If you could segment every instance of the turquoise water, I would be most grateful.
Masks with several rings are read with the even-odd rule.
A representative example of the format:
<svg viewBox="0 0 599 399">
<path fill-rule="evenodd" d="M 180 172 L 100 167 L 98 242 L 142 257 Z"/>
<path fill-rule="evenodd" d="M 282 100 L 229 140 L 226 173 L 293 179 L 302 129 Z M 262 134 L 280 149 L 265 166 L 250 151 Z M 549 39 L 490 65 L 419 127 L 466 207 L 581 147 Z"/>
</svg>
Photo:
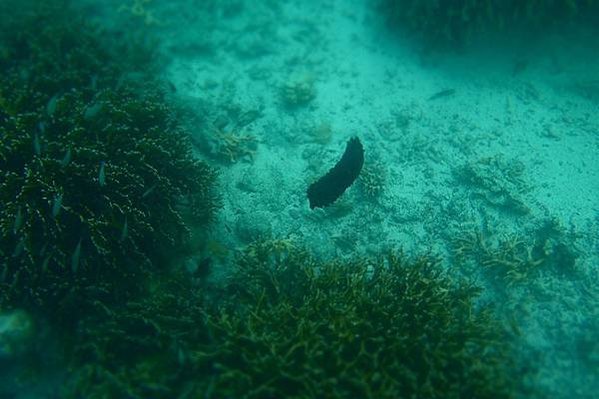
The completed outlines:
<svg viewBox="0 0 599 399">
<path fill-rule="evenodd" d="M 349 397 L 510 397 L 593 398 L 599 387 L 599 291 L 598 287 L 599 221 L 599 43 L 596 39 L 599 3 L 578 1 L 578 10 L 529 2 L 536 13 L 515 15 L 520 3 L 504 3 L 489 20 L 473 6 L 456 20 L 449 17 L 462 1 L 429 12 L 410 1 L 241 1 L 146 0 L 97 2 L 85 0 L 64 8 L 65 21 L 18 26 L 40 2 L 3 5 L 0 62 L 5 72 L 0 91 L 3 142 L 2 163 L 8 177 L 0 178 L 3 204 L 1 223 L 0 393 L 9 397 L 203 397 L 208 398 Z M 383 329 L 376 310 L 352 313 L 368 295 L 368 306 L 402 310 L 412 300 L 390 280 L 399 302 L 373 291 L 332 290 L 348 282 L 338 275 L 360 260 L 368 265 L 357 285 L 369 283 L 377 268 L 392 265 L 371 260 L 400 249 L 412 260 L 421 255 L 433 256 L 446 277 L 439 286 L 458 296 L 452 284 L 471 282 L 481 289 L 470 308 L 457 307 L 438 334 L 468 328 L 458 315 L 491 305 L 499 346 L 487 346 L 464 332 L 482 351 L 471 353 L 464 342 L 465 370 L 455 378 L 449 366 L 421 366 L 420 360 L 362 361 L 359 350 L 393 354 L 397 344 L 389 332 L 400 335 L 410 327 Z M 348 142 L 356 136 L 363 146 L 364 160 L 357 179 L 346 182 L 331 205 L 311 208 L 307 188 L 340 163 Z M 335 326 L 332 335 L 308 328 L 298 356 L 283 337 L 301 330 L 303 318 Z M 72 34 L 60 42 L 18 51 L 61 24 Z M 337 355 L 335 366 L 304 375 L 301 371 L 328 362 L 310 348 L 317 341 Z M 299 266 L 327 276 L 325 265 L 334 261 L 347 266 L 327 283 L 296 271 Z M 34 75 L 38 58 L 61 54 L 47 80 Z M 434 357 L 425 340 L 439 331 L 427 329 L 413 345 L 424 358 Z M 510 381 L 496 391 L 469 386 L 488 383 L 492 370 Z M 265 323 L 262 317 L 281 317 L 284 306 L 296 309 L 283 326 Z M 78 29 L 85 29 L 105 48 L 99 56 L 88 39 L 77 42 Z M 414 382 L 392 370 L 415 361 Z M 72 61 L 79 45 L 100 61 Z M 13 41 L 11 29 L 36 33 Z M 489 364 L 487 356 L 503 350 L 510 353 Z M 32 197 L 16 187 L 33 187 L 40 194 Z M 454 346 L 438 344 L 451 360 Z M 27 171 L 40 178 L 28 186 Z M 339 314 L 328 308 L 339 297 Z M 345 353 L 346 333 L 355 337 Z M 330 301 L 317 302 L 316 288 Z M 218 175 L 214 188 L 208 168 Z M 237 352 L 254 358 L 232 359 Z"/>
</svg>

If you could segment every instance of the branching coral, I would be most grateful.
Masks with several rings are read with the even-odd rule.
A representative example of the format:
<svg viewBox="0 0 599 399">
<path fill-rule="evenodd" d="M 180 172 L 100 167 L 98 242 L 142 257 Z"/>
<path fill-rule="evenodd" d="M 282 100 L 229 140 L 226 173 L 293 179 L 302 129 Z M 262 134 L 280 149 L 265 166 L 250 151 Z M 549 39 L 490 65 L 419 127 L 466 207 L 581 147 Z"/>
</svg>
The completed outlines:
<svg viewBox="0 0 599 399">
<path fill-rule="evenodd" d="M 530 284 L 543 273 L 552 273 L 562 276 L 566 275 L 573 277 L 577 275 L 576 256 L 572 237 L 568 237 L 556 223 L 550 220 L 544 223 L 537 229 L 525 235 L 512 234 L 500 236 L 492 233 L 485 233 L 480 230 L 465 231 L 454 238 L 452 251 L 457 261 L 464 263 L 470 262 L 482 270 L 485 276 L 500 289 L 512 288 L 518 285 Z"/>
<path fill-rule="evenodd" d="M 14 57 L 1 63 L 0 91 L 10 108 L 3 107 L 0 122 L 2 133 L 0 149 L 0 198 L 4 206 L 0 211 L 0 250 L 3 254 L 0 287 L 5 305 L 42 309 L 50 315 L 61 313 L 75 319 L 70 311 L 81 310 L 91 289 L 109 291 L 115 300 L 136 290 L 136 278 L 146 272 L 151 264 L 157 265 L 185 241 L 188 226 L 182 216 L 184 204 L 201 205 L 192 212 L 200 222 L 208 221 L 216 205 L 214 194 L 214 171 L 192 157 L 187 137 L 174 120 L 159 91 L 150 83 L 142 87 L 123 80 L 126 70 L 121 60 L 110 63 L 110 52 L 92 29 L 84 24 L 64 20 L 64 15 L 50 8 L 25 20 L 8 42 Z"/>
<path fill-rule="evenodd" d="M 498 239 L 494 237 L 486 237 L 479 231 L 466 233 L 461 236 L 455 237 L 453 241 L 453 252 L 460 260 L 475 259 L 478 265 L 482 267 L 486 275 L 495 283 L 503 287 L 510 287 L 527 282 L 539 273 L 546 259 L 533 252 L 533 245 L 525 241 L 520 237 L 512 235 Z"/>
<path fill-rule="evenodd" d="M 422 258 L 409 263 L 403 256 L 390 255 L 375 261 L 359 261 L 349 264 L 334 263 L 322 264 L 315 261 L 303 251 L 293 250 L 283 259 L 268 256 L 268 250 L 258 255 L 253 247 L 242 259 L 238 275 L 232 282 L 231 306 L 225 306 L 209 315 L 208 322 L 213 340 L 210 345 L 192 350 L 191 358 L 202 364 L 211 364 L 213 368 L 211 386 L 216 396 L 243 396 L 249 398 L 282 397 L 298 398 L 324 396 L 334 398 L 360 397 L 365 398 L 425 397 L 508 397 L 511 388 L 504 368 L 510 362 L 498 341 L 502 334 L 488 310 L 474 310 L 475 287 L 452 284 L 442 273 L 434 260 Z"/>
<path fill-rule="evenodd" d="M 73 371 L 71 377 L 61 393 L 64 398 L 94 397 L 165 398 L 181 397 L 185 389 L 193 390 L 196 370 L 189 360 L 189 345 L 207 340 L 203 326 L 203 308 L 200 292 L 191 287 L 189 276 L 177 274 L 162 275 L 157 274 L 145 284 L 147 288 L 144 295 L 117 308 L 109 309 L 98 303 L 94 316 L 84 318 L 80 324 L 70 360 Z"/>
<path fill-rule="evenodd" d="M 82 321 L 73 367 L 78 370 L 64 396 L 154 398 L 211 396 L 257 398 L 285 397 L 294 398 L 327 397 L 333 398 L 462 397 L 511 397 L 515 385 L 508 370 L 511 363 L 508 346 L 501 342 L 503 334 L 490 309 L 475 303 L 478 290 L 469 284 L 452 282 L 443 272 L 434 258 L 421 258 L 409 261 L 402 255 L 392 254 L 376 259 L 323 263 L 289 240 L 273 240 L 255 242 L 239 255 L 235 272 L 217 301 L 206 301 L 183 275 L 157 276 L 149 281 L 146 296 Z"/>
</svg>

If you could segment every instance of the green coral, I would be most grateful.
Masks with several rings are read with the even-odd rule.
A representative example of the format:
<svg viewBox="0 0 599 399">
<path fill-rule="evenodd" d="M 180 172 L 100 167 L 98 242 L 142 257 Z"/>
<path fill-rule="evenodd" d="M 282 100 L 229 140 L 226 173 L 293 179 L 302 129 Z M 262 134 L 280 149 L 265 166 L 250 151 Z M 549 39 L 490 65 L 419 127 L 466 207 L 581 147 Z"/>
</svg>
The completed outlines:
<svg viewBox="0 0 599 399">
<path fill-rule="evenodd" d="M 3 205 L 0 211 L 0 298 L 3 305 L 43 311 L 48 316 L 63 314 L 75 321 L 74 314 L 84 313 L 86 302 L 101 292 L 116 302 L 137 290 L 138 278 L 155 266 L 160 265 L 186 241 L 189 220 L 183 216 L 191 213 L 199 224 L 208 222 L 217 204 L 214 191 L 215 171 L 193 158 L 187 135 L 178 126 L 157 85 L 127 78 L 127 72 L 131 67 L 125 60 L 111 61 L 112 50 L 93 28 L 80 21 L 65 10 L 41 2 L 40 9 L 21 19 L 2 27 L 2 36 L 12 57 L 1 60 L 0 92 L 2 96 L 0 115 L 1 144 L 0 149 L 0 199 Z"/>
</svg>

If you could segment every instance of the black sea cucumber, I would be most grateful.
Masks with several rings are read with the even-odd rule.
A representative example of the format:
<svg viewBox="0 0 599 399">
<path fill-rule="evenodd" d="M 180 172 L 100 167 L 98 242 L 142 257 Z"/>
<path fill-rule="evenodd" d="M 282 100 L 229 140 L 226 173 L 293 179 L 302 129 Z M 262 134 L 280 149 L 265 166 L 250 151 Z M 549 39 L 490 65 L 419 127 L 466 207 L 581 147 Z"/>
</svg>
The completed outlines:
<svg viewBox="0 0 599 399">
<path fill-rule="evenodd" d="M 334 167 L 328 171 L 325 175 L 309 186 L 307 193 L 311 209 L 318 207 L 325 207 L 331 204 L 344 193 L 347 188 L 356 180 L 362 168 L 364 161 L 364 152 L 362 144 L 358 138 L 354 137 L 348 141 L 344 154 Z"/>
</svg>

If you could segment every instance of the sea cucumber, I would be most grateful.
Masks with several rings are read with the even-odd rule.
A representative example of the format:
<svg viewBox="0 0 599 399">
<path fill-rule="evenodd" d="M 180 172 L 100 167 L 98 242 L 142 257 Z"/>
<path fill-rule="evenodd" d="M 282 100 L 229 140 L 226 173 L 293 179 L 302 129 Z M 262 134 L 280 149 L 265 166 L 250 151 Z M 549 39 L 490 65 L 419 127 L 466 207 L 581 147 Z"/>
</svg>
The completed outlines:
<svg viewBox="0 0 599 399">
<path fill-rule="evenodd" d="M 311 209 L 318 207 L 325 207 L 331 204 L 344 193 L 347 188 L 356 180 L 362 168 L 364 161 L 364 152 L 363 147 L 360 141 L 357 137 L 353 137 L 348 142 L 344 154 L 334 167 L 328 171 L 325 175 L 309 186 L 307 193 Z"/>
</svg>

